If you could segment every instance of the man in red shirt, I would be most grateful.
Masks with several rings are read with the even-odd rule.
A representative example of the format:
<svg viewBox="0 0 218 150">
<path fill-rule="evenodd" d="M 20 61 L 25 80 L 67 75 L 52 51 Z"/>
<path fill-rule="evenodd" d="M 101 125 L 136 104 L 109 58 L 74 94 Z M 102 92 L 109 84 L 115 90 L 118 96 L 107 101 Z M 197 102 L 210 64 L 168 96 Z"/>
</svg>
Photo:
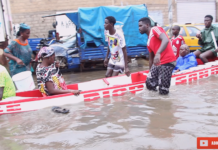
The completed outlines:
<svg viewBox="0 0 218 150">
<path fill-rule="evenodd" d="M 148 35 L 148 40 L 147 45 L 149 52 L 149 69 L 150 69 L 149 73 L 147 77 L 146 84 L 147 89 L 155 91 L 157 90 L 156 87 L 159 86 L 159 93 L 162 94 L 167 94 L 169 93 L 169 89 L 171 82 L 171 78 L 173 70 L 175 67 L 176 62 L 176 58 L 173 52 L 172 46 L 170 41 L 166 34 L 166 33 L 163 29 L 163 28 L 157 26 L 153 27 L 151 27 L 151 22 L 149 18 L 145 17 L 139 20 L 139 30 L 141 34 L 145 34 L 144 33 Z"/>
<path fill-rule="evenodd" d="M 176 25 L 174 26 L 173 26 L 172 30 L 172 34 L 174 35 L 171 39 L 172 46 L 174 53 L 177 59 L 180 55 L 180 51 L 179 53 L 181 45 L 185 44 L 185 42 L 182 36 L 180 35 L 179 34 L 180 30 L 180 26 Z"/>
</svg>

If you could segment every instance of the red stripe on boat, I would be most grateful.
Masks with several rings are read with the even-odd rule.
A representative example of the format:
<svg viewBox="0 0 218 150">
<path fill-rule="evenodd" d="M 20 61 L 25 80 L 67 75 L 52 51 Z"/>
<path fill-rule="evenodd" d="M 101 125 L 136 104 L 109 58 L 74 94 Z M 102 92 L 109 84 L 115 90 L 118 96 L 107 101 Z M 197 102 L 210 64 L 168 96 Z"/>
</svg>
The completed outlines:
<svg viewBox="0 0 218 150">
<path fill-rule="evenodd" d="M 103 98 L 111 97 L 110 96 L 109 91 L 104 91 L 103 94 Z"/>
<path fill-rule="evenodd" d="M 17 105 L 11 105 L 5 106 L 8 108 L 20 106 L 20 104 L 15 104 Z"/>
<path fill-rule="evenodd" d="M 35 97 L 21 100 L 7 101 L 3 102 L 5 101 L 1 101 L 0 104 L 1 105 L 13 104 L 18 103 L 30 102 L 34 101 L 47 100 L 55 98 L 59 98 L 74 95 L 70 93 L 68 94 L 63 94 L 51 96 L 43 97 Z M 80 93 L 83 94 L 94 92 L 93 93 L 97 91 L 104 91 L 112 89 L 124 87 L 137 85 L 138 84 L 144 83 L 144 81 L 140 81 L 136 83 L 124 84 L 126 85 L 121 85 L 114 87 L 112 87 L 100 89 L 91 90 L 82 92 Z M 33 91 L 28 91 L 25 93 L 31 92 Z M 24 93 L 26 92 L 21 92 Z"/>
<path fill-rule="evenodd" d="M 90 94 L 84 94 L 84 101 L 93 101 L 99 99 L 100 97 L 99 93 L 92 93 Z"/>
<path fill-rule="evenodd" d="M 190 81 L 197 80 L 198 76 L 197 78 L 197 73 L 193 74 L 188 75 L 188 81 Z"/>
<path fill-rule="evenodd" d="M 125 89 L 127 88 L 121 88 L 123 89 L 118 89 L 114 90 L 112 95 L 115 96 L 119 96 L 124 95 L 127 90 Z"/>
<path fill-rule="evenodd" d="M 144 86 L 145 85 L 139 85 L 135 86 L 129 87 L 130 92 L 134 94 L 138 91 L 139 91 L 143 90 Z"/>
<path fill-rule="evenodd" d="M 20 109 L 22 108 L 17 108 L 15 109 L 7 109 L 7 112 L 16 111 L 22 110 Z"/>
</svg>

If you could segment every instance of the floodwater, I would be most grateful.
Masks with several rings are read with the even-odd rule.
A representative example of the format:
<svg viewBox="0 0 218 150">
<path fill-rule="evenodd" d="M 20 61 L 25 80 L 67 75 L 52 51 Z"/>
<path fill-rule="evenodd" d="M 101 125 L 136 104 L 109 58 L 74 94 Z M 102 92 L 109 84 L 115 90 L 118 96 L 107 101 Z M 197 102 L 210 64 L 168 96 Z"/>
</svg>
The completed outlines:
<svg viewBox="0 0 218 150">
<path fill-rule="evenodd" d="M 96 101 L 63 106 L 70 109 L 70 113 L 65 115 L 53 113 L 50 108 L 30 112 L 4 115 L 0 116 L 0 150 L 78 150 L 133 150 L 156 149 L 162 149 L 166 150 L 175 149 L 196 149 L 196 142 L 197 137 L 216 137 L 218 130 L 218 84 L 217 86 L 218 76 L 216 75 L 196 81 L 189 85 L 185 84 L 171 87 L 169 96 L 161 96 L 154 92 L 144 91 L 136 95 L 128 93 L 123 96 L 117 97 L 107 98 Z M 64 75 L 69 83 L 85 81 L 102 77 L 106 71 L 94 71 L 96 72 L 70 73 Z M 133 65 L 131 68 L 132 71 L 141 70 L 145 70 L 146 67 L 137 67 Z"/>
</svg>

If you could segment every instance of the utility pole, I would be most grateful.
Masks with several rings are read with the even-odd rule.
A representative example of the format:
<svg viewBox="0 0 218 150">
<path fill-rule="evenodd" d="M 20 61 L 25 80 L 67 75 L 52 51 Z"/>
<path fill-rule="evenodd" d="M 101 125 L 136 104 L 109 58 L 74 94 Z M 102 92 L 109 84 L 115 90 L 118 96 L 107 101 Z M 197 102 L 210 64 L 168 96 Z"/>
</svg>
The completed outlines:
<svg viewBox="0 0 218 150">
<path fill-rule="evenodd" d="M 170 31 L 170 39 L 172 35 L 171 31 L 173 24 L 172 15 L 173 17 L 172 12 L 172 0 L 168 0 L 168 16 Z"/>
<path fill-rule="evenodd" d="M 6 37 L 7 31 L 6 33 L 5 24 L 4 13 L 2 1 L 0 0 L 0 42 L 4 42 Z"/>
</svg>

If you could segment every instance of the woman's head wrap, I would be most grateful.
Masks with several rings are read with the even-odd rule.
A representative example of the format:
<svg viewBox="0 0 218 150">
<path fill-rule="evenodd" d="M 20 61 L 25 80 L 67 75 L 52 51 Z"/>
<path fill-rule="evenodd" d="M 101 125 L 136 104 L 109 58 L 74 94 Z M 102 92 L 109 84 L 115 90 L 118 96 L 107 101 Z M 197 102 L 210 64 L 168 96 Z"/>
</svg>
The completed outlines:
<svg viewBox="0 0 218 150">
<path fill-rule="evenodd" d="M 26 25 L 28 24 L 21 23 L 20 26 L 20 28 L 25 29 L 30 29 L 30 26 Z"/>
<path fill-rule="evenodd" d="M 39 52 L 38 54 L 38 58 L 44 58 L 52 56 L 55 52 L 54 52 L 53 48 L 49 47 L 42 47 Z"/>
</svg>

